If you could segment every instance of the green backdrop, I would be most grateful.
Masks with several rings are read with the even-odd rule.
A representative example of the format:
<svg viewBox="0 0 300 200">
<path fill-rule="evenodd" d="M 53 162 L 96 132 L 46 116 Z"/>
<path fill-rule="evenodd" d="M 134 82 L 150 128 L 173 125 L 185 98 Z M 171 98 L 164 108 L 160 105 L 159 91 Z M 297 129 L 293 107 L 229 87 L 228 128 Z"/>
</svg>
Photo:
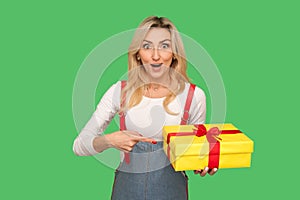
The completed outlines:
<svg viewBox="0 0 300 200">
<path fill-rule="evenodd" d="M 76 74 L 84 60 L 96 46 L 113 35 L 136 27 L 146 17 L 150 15 L 166 16 L 174 22 L 180 31 L 188 35 L 204 47 L 216 64 L 223 78 L 227 99 L 227 107 L 226 122 L 232 122 L 244 131 L 256 143 L 251 168 L 220 170 L 215 176 L 199 177 L 188 171 L 189 179 L 190 199 L 254 199 L 264 195 L 273 199 L 280 199 L 298 195 L 296 184 L 292 183 L 299 178 L 297 161 L 299 136 L 298 130 L 299 108 L 298 101 L 299 69 L 299 3 L 290 0 L 282 1 L 194 1 L 188 0 L 180 2 L 170 1 L 82 1 L 30 1 L 0 2 L 1 32 L 0 42 L 1 54 L 0 82 L 1 92 L 1 186 L 0 199 L 109 199 L 111 191 L 114 170 L 102 164 L 93 157 L 76 157 L 72 151 L 72 144 L 78 133 L 75 127 L 72 110 L 72 93 Z M 120 70 L 107 70 L 96 91 L 95 99 L 97 103 L 106 89 L 120 77 L 116 77 L 126 70 L 126 57 L 122 56 L 111 65 L 119 66 Z M 201 80 L 190 67 L 189 74 L 197 84 L 202 84 Z M 107 131 L 115 129 L 117 124 L 112 123 Z"/>
</svg>

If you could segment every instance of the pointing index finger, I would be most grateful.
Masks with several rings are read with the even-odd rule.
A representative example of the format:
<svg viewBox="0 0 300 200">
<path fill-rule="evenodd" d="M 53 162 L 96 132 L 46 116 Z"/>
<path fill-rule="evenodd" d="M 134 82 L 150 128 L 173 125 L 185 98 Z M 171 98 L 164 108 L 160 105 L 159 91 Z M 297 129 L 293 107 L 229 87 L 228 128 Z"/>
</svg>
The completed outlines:
<svg viewBox="0 0 300 200">
<path fill-rule="evenodd" d="M 154 144 L 157 144 L 157 141 L 153 139 L 145 137 L 141 137 L 139 141 L 146 142 Z"/>
<path fill-rule="evenodd" d="M 133 140 L 138 141 L 151 143 L 153 144 L 157 144 L 157 141 L 153 139 L 147 137 L 143 137 L 142 135 L 137 132 L 133 131 L 121 131 L 124 133 L 133 138 Z"/>
</svg>

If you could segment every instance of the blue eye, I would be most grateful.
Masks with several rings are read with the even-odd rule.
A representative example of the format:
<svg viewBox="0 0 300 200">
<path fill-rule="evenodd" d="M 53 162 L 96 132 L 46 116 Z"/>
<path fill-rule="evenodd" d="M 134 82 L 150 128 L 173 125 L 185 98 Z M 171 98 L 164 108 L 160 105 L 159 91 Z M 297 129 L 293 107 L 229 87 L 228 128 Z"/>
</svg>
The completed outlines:
<svg viewBox="0 0 300 200">
<path fill-rule="evenodd" d="M 151 48 L 149 44 L 144 44 L 143 43 L 142 48 L 146 49 L 150 49 Z"/>
<path fill-rule="evenodd" d="M 163 43 L 161 47 L 163 48 L 161 49 L 167 49 L 171 46 L 169 44 L 165 43 Z"/>
</svg>

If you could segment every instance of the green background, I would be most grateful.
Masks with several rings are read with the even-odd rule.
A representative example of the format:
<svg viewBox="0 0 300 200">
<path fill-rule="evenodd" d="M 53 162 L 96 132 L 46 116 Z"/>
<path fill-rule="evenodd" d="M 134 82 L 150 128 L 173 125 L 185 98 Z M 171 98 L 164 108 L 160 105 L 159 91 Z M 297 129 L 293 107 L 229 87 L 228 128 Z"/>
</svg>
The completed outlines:
<svg viewBox="0 0 300 200">
<path fill-rule="evenodd" d="M 109 1 L 105 2 L 95 1 L 15 1 L 7 2 L 1 1 L 0 5 L 1 35 L 0 39 L 1 57 L 0 79 L 1 95 L 1 172 L 0 176 L 1 186 L 0 199 L 109 199 L 111 191 L 114 170 L 105 166 L 92 157 L 76 157 L 72 151 L 72 144 L 78 133 L 75 127 L 72 112 L 72 93 L 76 74 L 84 60 L 95 47 L 109 37 L 120 32 L 137 27 L 144 18 L 150 15 L 166 16 L 172 20 L 180 31 L 193 38 L 206 49 L 218 67 L 224 82 L 227 98 L 227 110 L 226 121 L 234 123 L 253 139 L 255 144 L 251 168 L 239 169 L 222 169 L 215 176 L 199 177 L 189 172 L 190 199 L 253 199 L 258 198 L 263 194 L 270 198 L 280 199 L 298 195 L 296 185 L 291 182 L 300 179 L 297 162 L 299 135 L 298 131 L 299 107 L 298 102 L 299 66 L 299 4 L 294 1 L 192 1 L 188 0 L 180 2 L 170 1 L 143 1 Z M 116 72 L 108 70 L 101 86 L 96 93 L 94 101 L 98 102 L 103 92 L 119 77 L 112 77 Z M 121 71 L 126 71 L 126 58 L 122 57 L 117 61 L 122 61 L 123 66 L 119 66 Z M 190 71 L 188 71 L 197 84 L 197 77 Z M 108 130 L 112 130 L 117 125 L 111 124 Z"/>
</svg>

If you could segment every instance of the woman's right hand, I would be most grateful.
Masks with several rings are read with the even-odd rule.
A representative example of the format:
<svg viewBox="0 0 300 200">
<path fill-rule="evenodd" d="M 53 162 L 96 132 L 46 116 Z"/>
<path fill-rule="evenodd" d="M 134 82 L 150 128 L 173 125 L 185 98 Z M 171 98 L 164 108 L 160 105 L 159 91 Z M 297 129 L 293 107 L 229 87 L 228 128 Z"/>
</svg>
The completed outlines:
<svg viewBox="0 0 300 200">
<path fill-rule="evenodd" d="M 156 144 L 157 142 L 153 139 L 145 137 L 144 137 L 140 134 L 139 133 L 134 131 L 125 130 L 123 131 L 119 131 L 109 134 L 105 135 L 106 140 L 107 139 L 110 146 L 125 152 L 130 152 L 133 148 L 136 143 L 141 142 L 147 142 L 152 144 Z"/>
</svg>

